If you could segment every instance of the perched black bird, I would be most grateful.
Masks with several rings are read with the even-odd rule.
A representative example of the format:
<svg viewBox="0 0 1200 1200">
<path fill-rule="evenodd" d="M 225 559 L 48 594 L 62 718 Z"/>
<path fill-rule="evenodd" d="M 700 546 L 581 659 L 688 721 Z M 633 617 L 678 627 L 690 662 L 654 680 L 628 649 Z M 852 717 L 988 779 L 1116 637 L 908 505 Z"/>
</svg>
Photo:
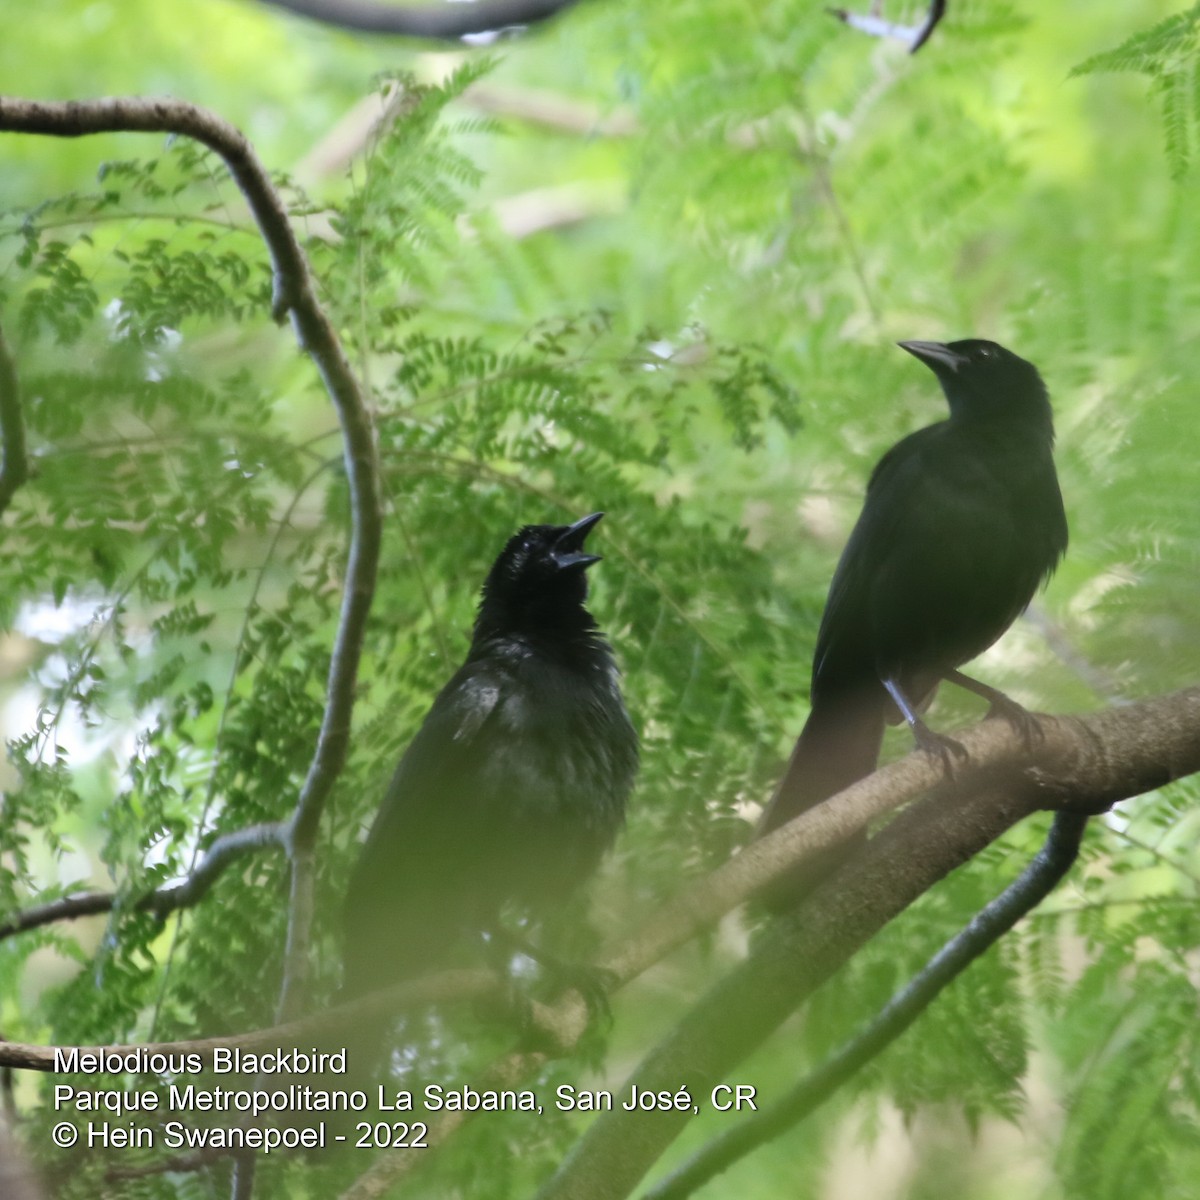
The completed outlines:
<svg viewBox="0 0 1200 1200">
<path fill-rule="evenodd" d="M 1052 572 L 1067 546 L 1067 526 L 1052 455 L 1052 413 L 1044 384 L 1035 366 L 993 342 L 971 339 L 944 344 L 917 340 L 898 343 L 934 371 L 949 402 L 950 418 L 905 437 L 884 455 L 871 474 L 863 510 L 835 570 L 817 640 L 811 683 L 811 712 L 759 831 L 767 833 L 875 770 L 886 721 L 908 720 L 920 745 L 948 760 L 962 746 L 929 730 L 919 717 L 941 680 L 952 681 L 990 700 L 990 715 L 1004 715 L 1030 739 L 1037 731 L 1032 717 L 1001 693 L 962 675 L 957 669 L 997 641 Z M 844 854 L 819 864 L 818 874 L 827 872 Z"/>
<path fill-rule="evenodd" d="M 637 738 L 622 700 L 611 650 L 585 605 L 586 569 L 600 558 L 583 550 L 584 540 L 604 514 L 596 513 L 567 526 L 526 526 L 507 542 L 484 583 L 469 657 L 440 693 L 398 766 L 351 877 L 344 910 L 344 994 L 353 996 L 441 966 L 464 934 L 497 933 L 500 909 L 510 902 L 534 914 L 545 914 L 593 872 L 621 826 L 638 763 Z"/>
</svg>

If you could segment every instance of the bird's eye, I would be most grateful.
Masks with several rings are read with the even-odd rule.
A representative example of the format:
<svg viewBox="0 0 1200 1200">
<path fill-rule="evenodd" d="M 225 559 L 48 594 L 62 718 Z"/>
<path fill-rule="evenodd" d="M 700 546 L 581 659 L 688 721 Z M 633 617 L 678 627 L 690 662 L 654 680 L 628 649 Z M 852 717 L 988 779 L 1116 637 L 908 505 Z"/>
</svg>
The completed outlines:
<svg viewBox="0 0 1200 1200">
<path fill-rule="evenodd" d="M 995 348 L 989 345 L 983 345 L 978 348 L 977 353 L 977 357 L 983 359 L 991 359 L 996 356 L 996 352 Z"/>
</svg>

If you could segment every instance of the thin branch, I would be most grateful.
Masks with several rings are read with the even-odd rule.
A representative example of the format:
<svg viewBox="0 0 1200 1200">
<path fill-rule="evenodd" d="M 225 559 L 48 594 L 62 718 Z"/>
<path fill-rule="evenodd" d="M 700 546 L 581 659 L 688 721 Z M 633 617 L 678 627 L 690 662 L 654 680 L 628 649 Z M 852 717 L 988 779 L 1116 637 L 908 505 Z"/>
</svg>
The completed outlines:
<svg viewBox="0 0 1200 1200">
<path fill-rule="evenodd" d="M 308 489 L 330 465 L 330 460 L 322 458 L 314 452 L 317 462 L 310 474 L 301 481 L 279 519 L 264 553 L 261 557 L 250 594 L 243 608 L 242 619 L 234 650 L 215 738 L 211 766 L 208 773 L 203 804 L 196 827 L 202 838 L 206 829 L 209 815 L 216 800 L 218 770 L 226 744 L 226 731 L 234 693 L 253 616 L 257 609 L 260 592 L 281 540 L 292 521 L 297 508 Z M 154 1037 L 169 984 L 176 951 L 179 944 L 181 925 L 177 920 L 167 951 L 151 1022 L 149 1036 Z M 188 868 L 189 874 L 195 870 L 200 847 L 198 843 L 194 847 Z M 209 867 L 213 847 L 201 865 Z M 280 834 L 286 833 L 286 826 L 276 826 Z M 281 835 L 279 844 L 287 846 Z"/>
<path fill-rule="evenodd" d="M 1110 833 L 1133 847 L 1143 850 L 1151 855 L 1159 862 L 1171 868 L 1200 889 L 1200 876 L 1187 864 L 1163 852 L 1159 846 L 1140 838 L 1124 829 L 1111 828 Z"/>
<path fill-rule="evenodd" d="M 334 27 L 375 34 L 387 34 L 434 40 L 456 40 L 471 35 L 543 22 L 575 4 L 578 0 L 476 0 L 470 3 L 447 3 L 408 7 L 365 0 L 263 0 L 267 4 Z"/>
<path fill-rule="evenodd" d="M 682 1200 L 752 1151 L 797 1125 L 909 1028 L 945 987 L 1051 893 L 1077 859 L 1087 816 L 1069 812 L 1057 813 L 1046 842 L 1026 869 L 1003 893 L 977 913 L 859 1032 L 776 1103 L 718 1136 L 659 1184 L 644 1193 L 644 1200 Z"/>
<path fill-rule="evenodd" d="M 350 498 L 351 526 L 345 587 L 327 683 L 326 705 L 314 755 L 287 830 L 287 845 L 293 868 L 288 930 L 279 1012 L 284 1021 L 300 1011 L 307 985 L 315 874 L 314 851 L 320 816 L 347 756 L 356 678 L 377 574 L 382 526 L 378 459 L 369 412 L 335 329 L 318 302 L 312 274 L 281 199 L 244 135 L 211 112 L 184 102 L 166 99 L 119 98 L 53 103 L 0 97 L 0 130 L 73 137 L 106 132 L 134 131 L 168 133 L 192 137 L 221 156 L 246 199 L 270 253 L 275 274 L 273 312 L 278 321 L 290 312 L 299 343 L 316 365 L 337 412 L 342 432 Z"/>
<path fill-rule="evenodd" d="M 254 1186 L 256 1158 L 254 1151 L 242 1150 L 233 1155 L 233 1166 L 231 1192 L 231 1200 L 252 1200 Z"/>
<path fill-rule="evenodd" d="M 49 924 L 109 912 L 116 906 L 117 898 L 116 893 L 102 892 L 85 892 L 74 894 L 30 908 L 18 913 L 0 926 L 0 940 Z"/>
<path fill-rule="evenodd" d="M 1089 661 L 1072 643 L 1066 631 L 1046 610 L 1040 603 L 1034 603 L 1026 611 L 1023 619 L 1039 631 L 1050 649 L 1066 667 L 1074 673 L 1100 699 L 1113 704 L 1129 703 L 1122 692 L 1119 681 L 1113 673 Z"/>
<path fill-rule="evenodd" d="M 27 481 L 28 473 L 24 418 L 20 398 L 19 382 L 15 364 L 1 328 L 0 331 L 0 515 L 6 510 L 16 491 Z"/>
<path fill-rule="evenodd" d="M 216 1048 L 234 1048 L 245 1051 L 276 1049 L 293 1043 L 293 1039 L 310 1039 L 324 1031 L 342 1029 L 352 1020 L 380 1014 L 392 1014 L 423 1006 L 485 999 L 502 1003 L 506 984 L 492 971 L 478 969 L 448 971 L 386 989 L 295 1021 L 238 1034 L 169 1042 L 60 1047 L 0 1041 L 0 1065 L 43 1072 L 56 1072 L 56 1062 L 74 1055 L 99 1057 L 108 1062 L 114 1056 L 133 1056 L 145 1063 L 150 1056 L 196 1054 L 209 1059 Z M 534 1004 L 532 1009 L 534 1024 L 541 1025 L 545 1006 Z"/>
<path fill-rule="evenodd" d="M 923 22 L 916 26 L 907 26 L 888 21 L 878 15 L 878 3 L 872 5 L 871 11 L 865 14 L 854 13 L 844 9 L 827 9 L 829 13 L 849 26 L 870 36 L 895 39 L 907 43 L 910 54 L 914 54 L 926 43 L 945 14 L 948 0 L 932 0 Z"/>
<path fill-rule="evenodd" d="M 194 906 L 205 896 L 223 872 L 236 860 L 257 849 L 285 845 L 286 823 L 269 823 L 251 826 L 225 835 L 216 840 L 192 874 L 181 883 L 160 888 L 137 900 L 133 907 L 140 911 L 151 911 L 161 918 L 173 911 Z M 113 911 L 120 901 L 118 893 L 85 891 L 24 910 L 0 926 L 0 940 L 49 924 Z"/>
<path fill-rule="evenodd" d="M 480 81 L 471 85 L 458 100 L 460 104 L 491 116 L 525 122 L 556 132 L 581 136 L 623 138 L 639 133 L 639 125 L 630 110 L 623 108 L 607 110 L 558 92 Z M 358 100 L 295 166 L 293 174 L 301 180 L 323 180 L 341 174 L 364 152 L 380 121 L 388 115 L 392 88 L 383 88 Z"/>
</svg>

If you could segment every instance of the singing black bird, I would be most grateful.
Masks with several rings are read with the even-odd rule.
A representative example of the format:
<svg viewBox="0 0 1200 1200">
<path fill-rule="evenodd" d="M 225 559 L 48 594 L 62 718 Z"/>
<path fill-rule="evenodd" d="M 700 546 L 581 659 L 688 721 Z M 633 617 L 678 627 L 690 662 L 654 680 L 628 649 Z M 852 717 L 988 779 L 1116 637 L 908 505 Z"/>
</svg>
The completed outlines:
<svg viewBox="0 0 1200 1200">
<path fill-rule="evenodd" d="M 509 903 L 543 915 L 593 872 L 623 823 L 625 805 L 638 767 L 638 741 L 621 697 L 613 654 L 585 605 L 587 568 L 600 558 L 584 551 L 584 540 L 603 515 L 597 512 L 568 526 L 528 525 L 511 538 L 486 576 L 467 660 L 441 691 L 397 768 L 351 877 L 343 913 L 344 995 L 353 996 L 441 966 L 465 933 L 498 932 L 499 910 Z"/>
<path fill-rule="evenodd" d="M 961 674 L 957 668 L 992 645 L 1026 607 L 1066 550 L 1069 535 L 1052 455 L 1054 436 L 1046 385 L 1032 364 L 991 341 L 969 339 L 947 343 L 909 341 L 898 344 L 934 371 L 949 403 L 950 418 L 904 437 L 877 463 L 868 485 L 864 507 L 836 568 L 819 630 L 812 672 L 811 712 L 759 831 L 767 833 L 875 770 L 886 721 L 907 720 L 921 746 L 947 759 L 962 746 L 929 730 L 918 716 L 942 680 L 953 682 L 990 700 L 990 715 L 1003 715 L 1030 737 L 1037 731 L 1033 718 L 1003 694 Z"/>
</svg>

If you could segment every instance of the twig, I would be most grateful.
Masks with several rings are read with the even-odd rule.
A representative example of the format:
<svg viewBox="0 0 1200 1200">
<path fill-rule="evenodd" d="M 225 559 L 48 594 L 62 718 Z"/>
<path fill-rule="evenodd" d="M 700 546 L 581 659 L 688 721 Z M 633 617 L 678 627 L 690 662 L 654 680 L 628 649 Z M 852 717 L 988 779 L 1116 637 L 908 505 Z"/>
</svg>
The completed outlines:
<svg viewBox="0 0 1200 1200">
<path fill-rule="evenodd" d="M 1129 702 L 1122 693 L 1119 681 L 1113 673 L 1093 663 L 1074 646 L 1064 628 L 1039 604 L 1035 603 L 1028 608 L 1023 618 L 1041 633 L 1051 651 L 1058 657 L 1060 661 L 1100 698 L 1111 704 L 1121 705 Z"/>
<path fill-rule="evenodd" d="M 1056 815 L 1045 844 L 1025 870 L 1004 892 L 980 911 L 859 1032 L 776 1103 L 719 1135 L 661 1182 L 644 1193 L 644 1200 L 682 1200 L 751 1152 L 799 1123 L 910 1027 L 946 986 L 1048 895 L 1076 861 L 1087 816 L 1062 811 Z"/>
<path fill-rule="evenodd" d="M 223 872 L 235 861 L 256 849 L 272 846 L 283 847 L 287 827 L 285 823 L 270 823 L 251 826 L 222 836 L 215 841 L 195 871 L 182 883 L 160 888 L 137 900 L 132 906 L 139 911 L 151 911 L 161 918 L 173 911 L 194 906 L 210 889 Z M 27 909 L 0 925 L 0 940 L 44 925 L 112 911 L 121 900 L 117 893 L 99 892 L 83 892 Z"/>
<path fill-rule="evenodd" d="M 279 1010 L 280 1020 L 288 1020 L 300 1011 L 307 986 L 314 882 L 314 849 L 321 813 L 347 756 L 356 677 L 377 573 L 382 527 L 378 461 L 369 412 L 333 325 L 318 302 L 312 274 L 281 199 L 245 137 L 231 125 L 206 110 L 181 101 L 165 99 L 116 98 L 55 103 L 0 97 L 0 130 L 71 137 L 104 132 L 133 131 L 169 133 L 192 137 L 221 156 L 246 199 L 271 255 L 274 271 L 273 315 L 281 321 L 289 312 L 300 344 L 316 365 L 339 417 L 350 496 L 351 527 L 345 587 L 327 683 L 327 699 L 315 752 L 285 835 L 292 868 L 289 920 Z"/>
<path fill-rule="evenodd" d="M 854 13 L 844 9 L 830 8 L 828 12 L 849 26 L 871 36 L 896 39 L 908 43 L 909 54 L 915 54 L 928 40 L 945 14 L 948 0 L 932 0 L 924 21 L 919 26 L 907 26 L 887 21 L 879 16 L 874 5 L 871 12 L 864 14 Z"/>
<path fill-rule="evenodd" d="M 410 7 L 364 0 L 263 0 L 268 4 L 331 26 L 375 34 L 388 34 L 434 40 L 455 40 L 471 35 L 542 22 L 573 6 L 578 0 L 478 0 L 472 3 L 447 3 Z"/>
<path fill-rule="evenodd" d="M 19 383 L 15 363 L 0 327 L 0 515 L 6 510 L 15 493 L 27 481 L 28 473 L 24 419 L 20 399 Z"/>
</svg>

